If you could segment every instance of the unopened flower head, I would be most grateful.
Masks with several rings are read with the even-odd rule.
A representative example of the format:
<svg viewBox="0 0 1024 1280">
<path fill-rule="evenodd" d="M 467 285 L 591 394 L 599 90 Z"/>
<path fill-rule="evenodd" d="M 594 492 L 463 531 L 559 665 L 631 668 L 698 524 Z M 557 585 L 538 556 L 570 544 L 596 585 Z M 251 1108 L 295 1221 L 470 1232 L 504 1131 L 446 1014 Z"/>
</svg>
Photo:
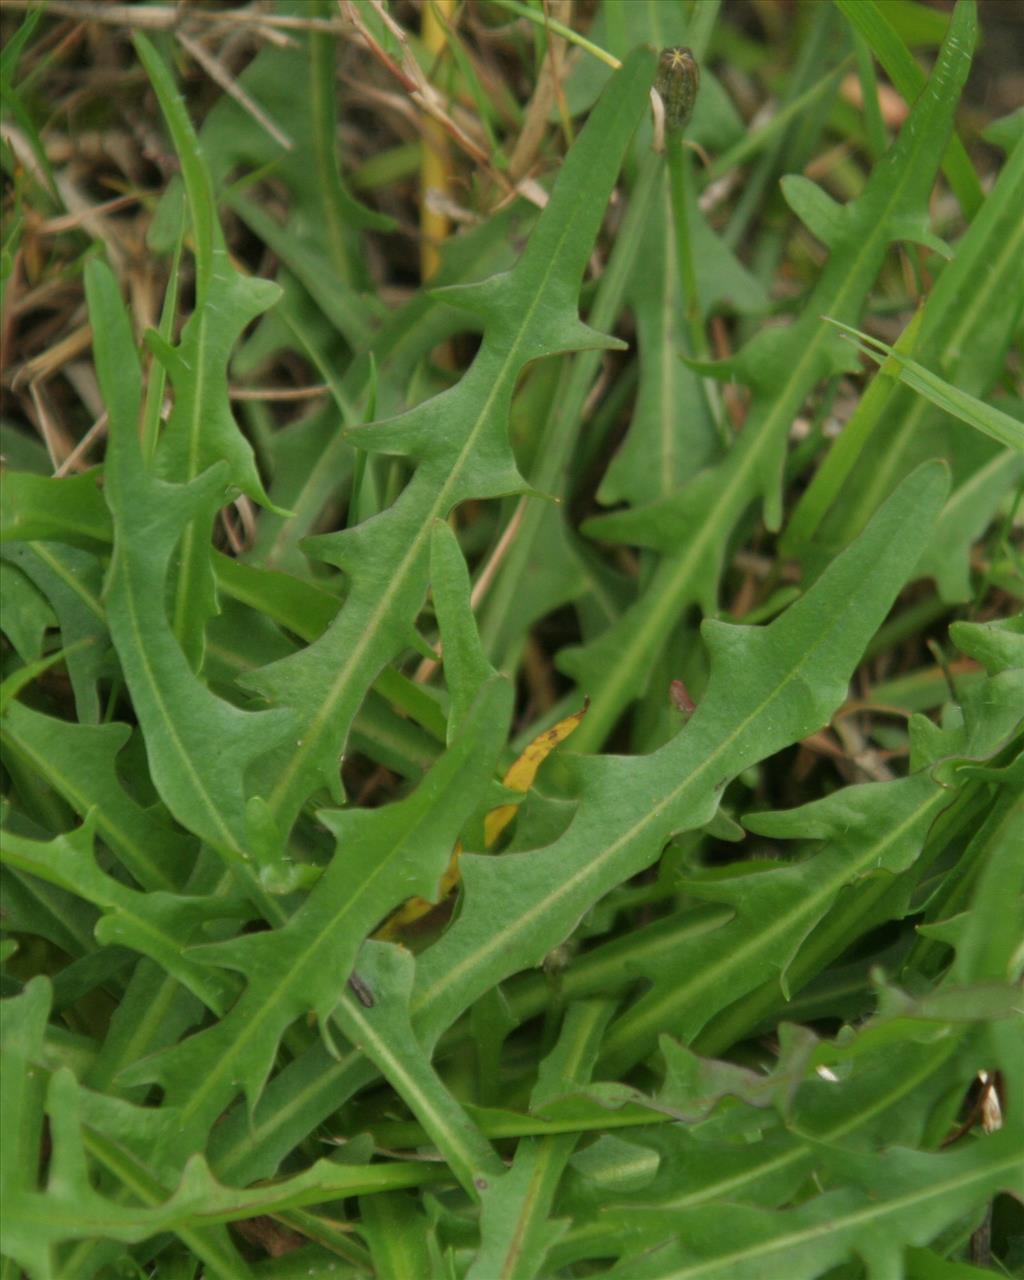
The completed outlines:
<svg viewBox="0 0 1024 1280">
<path fill-rule="evenodd" d="M 681 131 L 687 123 L 692 113 L 700 82 L 699 68 L 691 50 L 685 47 L 671 47 L 663 50 L 660 56 L 655 86 L 665 105 L 665 127 L 669 133 Z"/>
</svg>

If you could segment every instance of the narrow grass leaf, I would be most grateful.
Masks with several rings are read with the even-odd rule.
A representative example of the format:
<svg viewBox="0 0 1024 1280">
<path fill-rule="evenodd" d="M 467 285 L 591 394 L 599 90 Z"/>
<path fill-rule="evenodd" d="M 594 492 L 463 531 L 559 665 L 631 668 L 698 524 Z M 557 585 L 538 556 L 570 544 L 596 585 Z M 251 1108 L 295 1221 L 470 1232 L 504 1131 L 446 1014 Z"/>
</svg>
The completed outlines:
<svg viewBox="0 0 1024 1280">
<path fill-rule="evenodd" d="M 856 339 L 857 349 L 881 366 L 887 367 L 902 381 L 941 409 L 1017 452 L 1024 452 L 1024 424 L 995 407 L 959 389 L 906 355 L 883 342 L 852 327 L 830 319 L 830 323 Z"/>
<path fill-rule="evenodd" d="M 873 172 L 863 193 L 843 210 L 843 235 L 834 239 L 829 259 L 797 320 L 786 329 L 763 330 L 726 365 L 699 365 L 701 372 L 751 383 L 756 400 L 736 444 L 721 465 L 703 472 L 671 498 L 638 509 L 589 521 L 586 529 L 599 536 L 655 548 L 663 555 L 639 599 L 610 627 L 586 648 L 562 652 L 558 663 L 593 699 L 593 708 L 580 734 L 584 749 L 597 749 L 629 702 L 643 692 L 656 655 L 688 605 L 699 604 L 706 616 L 716 613 L 718 586 L 730 533 L 744 511 L 761 496 L 768 526 L 777 529 L 781 519 L 781 477 L 790 427 L 810 391 L 823 378 L 849 365 L 849 357 L 837 348 L 838 338 L 819 318 L 826 313 L 853 320 L 862 307 L 891 242 L 927 225 L 928 200 L 940 153 L 951 130 L 953 108 L 969 68 L 976 23 L 973 5 L 960 3 L 932 75 L 896 141 Z"/>
</svg>

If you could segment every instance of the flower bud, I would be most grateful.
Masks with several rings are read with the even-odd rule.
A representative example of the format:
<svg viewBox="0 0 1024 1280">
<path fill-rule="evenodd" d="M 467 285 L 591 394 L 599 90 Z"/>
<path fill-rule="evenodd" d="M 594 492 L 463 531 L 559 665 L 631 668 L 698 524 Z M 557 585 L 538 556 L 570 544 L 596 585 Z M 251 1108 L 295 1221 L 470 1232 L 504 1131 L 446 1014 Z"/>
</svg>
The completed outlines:
<svg viewBox="0 0 1024 1280">
<path fill-rule="evenodd" d="M 655 86 L 665 105 L 665 126 L 668 133 L 679 132 L 685 127 L 691 115 L 699 87 L 700 79 L 699 67 L 690 49 L 685 47 L 673 47 L 662 50 L 659 60 Z"/>
</svg>

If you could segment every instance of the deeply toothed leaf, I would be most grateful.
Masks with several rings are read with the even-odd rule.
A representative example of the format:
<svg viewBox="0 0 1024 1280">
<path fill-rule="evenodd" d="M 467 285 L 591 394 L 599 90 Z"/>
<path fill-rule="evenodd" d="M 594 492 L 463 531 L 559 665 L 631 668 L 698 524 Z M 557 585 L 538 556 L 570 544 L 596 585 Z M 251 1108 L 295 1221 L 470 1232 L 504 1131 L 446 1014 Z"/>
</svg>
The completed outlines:
<svg viewBox="0 0 1024 1280">
<path fill-rule="evenodd" d="M 344 744 L 354 714 L 379 670 L 405 646 L 409 627 L 422 604 L 427 585 L 429 540 L 433 523 L 463 500 L 518 492 L 524 488 L 507 435 L 508 406 L 519 375 L 526 365 L 541 356 L 608 343 L 579 321 L 577 300 L 581 279 L 626 148 L 647 101 L 654 55 L 641 50 L 630 57 L 606 90 L 562 168 L 557 184 L 518 264 L 508 273 L 452 293 L 448 299 L 471 309 L 484 319 L 483 343 L 471 367 L 456 387 L 397 418 L 359 428 L 352 437 L 370 451 L 408 455 L 420 465 L 393 507 L 353 529 L 308 542 L 309 552 L 345 570 L 352 582 L 345 606 L 325 636 L 298 654 L 248 677 L 245 683 L 272 701 L 296 709 L 298 748 L 281 761 L 270 798 L 284 826 L 317 784 L 337 793 L 334 763 Z"/>
</svg>

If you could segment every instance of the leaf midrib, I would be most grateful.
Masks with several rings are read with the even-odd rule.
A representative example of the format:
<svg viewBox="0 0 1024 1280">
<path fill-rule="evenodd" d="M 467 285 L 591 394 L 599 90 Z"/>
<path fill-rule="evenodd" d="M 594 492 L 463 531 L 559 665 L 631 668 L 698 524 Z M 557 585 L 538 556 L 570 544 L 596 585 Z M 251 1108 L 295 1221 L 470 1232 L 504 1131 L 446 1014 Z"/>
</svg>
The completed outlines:
<svg viewBox="0 0 1024 1280">
<path fill-rule="evenodd" d="M 89 591 L 75 574 L 67 571 L 62 561 L 51 553 L 45 541 L 32 541 L 27 544 L 32 550 L 63 583 L 70 591 L 78 597 L 86 608 L 100 621 L 105 621 L 105 616 L 99 599 Z"/>
<path fill-rule="evenodd" d="M 1019 1156 L 1015 1152 L 999 1162 L 950 1177 L 944 1182 L 932 1181 L 926 1186 L 884 1202 L 829 1216 L 825 1221 L 728 1254 L 724 1254 L 693 1266 L 660 1274 L 657 1280 L 694 1280 L 700 1276 L 784 1250 L 811 1243 L 822 1236 L 848 1230 L 901 1213 L 914 1206 L 947 1195 L 956 1190 L 967 1191 L 973 1182 L 988 1184 L 998 1172 L 1010 1172 L 1019 1166 Z"/>
<path fill-rule="evenodd" d="M 97 809 L 97 825 L 132 875 L 138 877 L 137 870 L 145 867 L 151 882 L 143 885 L 147 889 L 162 889 L 176 894 L 178 886 L 137 844 L 125 831 L 122 825 L 113 818 L 108 807 L 100 805 Z M 0 731 L 0 736 L 6 737 L 11 745 L 32 764 L 41 777 L 55 779 L 54 784 L 79 814 L 86 814 L 96 801 L 72 783 L 65 773 L 57 771 L 52 760 L 45 757 L 19 735 L 15 728 L 13 734 L 9 728 Z M 126 852 L 135 865 L 129 865 L 124 856 Z"/>
<path fill-rule="evenodd" d="M 907 447 L 912 441 L 921 421 L 931 414 L 942 412 L 906 387 L 901 386 L 890 392 L 890 404 L 898 397 L 903 399 L 904 410 L 890 433 L 886 450 L 875 458 L 872 474 L 865 479 L 865 488 L 857 506 L 847 512 L 838 532 L 847 534 L 863 521 L 862 512 L 878 503 L 882 494 L 892 487 Z M 946 374 L 952 377 L 964 358 L 963 347 L 965 336 L 978 328 L 977 315 L 984 310 L 1005 272 L 1004 263 L 1017 261 L 1024 251 L 1019 242 L 1024 240 L 1024 222 L 1020 222 L 1017 232 L 1005 238 L 993 269 L 986 272 L 983 288 L 974 290 L 964 310 L 957 313 L 956 323 L 949 332 L 932 335 L 932 341 L 938 339 L 938 353 L 956 351 L 960 356 L 953 369 L 943 368 Z M 984 216 L 986 204 L 980 216 Z"/>
<path fill-rule="evenodd" d="M 218 806 L 208 792 L 179 734 L 177 723 L 169 711 L 159 681 L 149 660 L 144 631 L 135 601 L 149 598 L 149 587 L 135 582 L 129 566 L 134 567 L 134 562 L 125 552 L 115 553 L 115 575 L 111 585 L 117 584 L 116 559 L 120 560 L 125 583 L 122 591 L 126 619 L 129 625 L 133 647 L 138 661 L 138 669 L 145 679 L 153 702 L 159 713 L 164 731 L 194 796 L 211 821 L 212 829 L 218 833 L 218 839 L 213 842 L 238 859 L 244 859 L 245 852 L 233 832 L 227 825 Z"/>
<path fill-rule="evenodd" d="M 867 849 L 858 860 L 837 865 L 831 877 L 822 880 L 811 893 L 802 894 L 789 911 L 775 916 L 767 927 L 763 927 L 729 949 L 728 954 L 710 966 L 702 966 L 688 981 L 663 989 L 660 999 L 650 1001 L 644 996 L 644 1017 L 631 1019 L 628 1012 L 624 1015 L 622 1028 L 613 1028 L 606 1043 L 605 1056 L 614 1055 L 622 1038 L 641 1039 L 649 1033 L 649 1023 L 665 1025 L 661 1020 L 666 1010 L 690 1003 L 701 988 L 711 985 L 731 969 L 744 970 L 751 955 L 799 925 L 805 918 L 815 916 L 820 906 L 866 869 L 907 834 L 930 808 L 938 808 L 948 802 L 947 795 L 940 789 L 919 805 L 898 826 L 886 829 L 884 838 Z M 747 972 L 757 972 L 751 965 Z"/>
<path fill-rule="evenodd" d="M 327 940 L 343 927 L 347 916 L 351 915 L 383 875 L 390 872 L 393 861 L 405 850 L 417 831 L 431 816 L 430 810 L 414 815 L 412 821 L 404 825 L 393 835 L 390 847 L 372 870 L 360 876 L 358 884 L 341 901 L 338 909 L 325 919 L 303 950 L 293 957 L 282 979 L 270 993 L 249 987 L 229 1015 L 237 1022 L 239 1012 L 247 1013 L 240 1034 L 232 1041 L 231 1048 L 219 1058 L 214 1070 L 206 1074 L 201 1085 L 192 1092 L 189 1102 L 180 1109 L 184 1123 L 191 1117 L 224 1075 L 230 1073 L 234 1059 L 245 1058 L 248 1045 L 263 1029 L 270 1016 L 283 1004 Z M 301 922 L 301 908 L 286 924 L 298 930 Z M 339 990 L 343 990 L 347 974 L 339 977 Z M 360 940 L 355 938 L 352 946 L 353 958 Z M 257 1010 L 249 1014 L 249 1007 L 258 1000 Z M 444 779 L 444 787 L 451 786 L 451 779 Z"/>
<path fill-rule="evenodd" d="M 459 481 L 467 458 L 485 427 L 492 406 L 503 392 L 507 381 L 518 374 L 517 357 L 528 335 L 533 316 L 543 301 L 563 247 L 572 229 L 573 217 L 567 216 L 560 234 L 514 340 L 500 365 L 499 372 L 439 492 L 424 514 L 420 528 L 410 543 L 378 604 L 371 612 L 357 640 L 302 735 L 301 744 L 286 765 L 269 801 L 271 809 L 276 813 L 284 807 L 295 779 L 310 753 L 319 745 L 351 678 L 357 674 L 365 654 L 377 641 L 377 635 L 388 620 L 393 601 L 403 588 L 429 537 L 433 519 L 446 517 L 449 496 Z M 345 608 L 331 629 L 343 624 L 349 610 Z M 579 192 L 568 213 L 583 201 Z M 478 360 L 483 368 L 483 349 Z M 508 294 L 514 293 L 514 286 L 510 284 Z"/>
<path fill-rule="evenodd" d="M 728 754 L 737 740 L 779 699 L 792 683 L 801 677 L 804 668 L 827 642 L 836 628 L 846 616 L 848 606 L 836 611 L 830 625 L 819 632 L 816 640 L 804 649 L 799 659 L 765 699 L 753 709 L 687 777 L 609 846 L 590 859 L 568 879 L 524 914 L 518 915 L 513 926 L 492 934 L 488 941 L 450 969 L 412 1003 L 414 1012 L 431 1003 L 460 979 L 463 973 L 481 963 L 483 958 L 503 949 L 512 949 L 508 939 L 517 930 L 521 932 L 531 925 L 535 917 L 551 908 L 580 884 L 595 876 L 613 859 L 620 849 L 639 837 L 704 776 L 713 771 L 716 778 L 720 773 L 719 760 Z M 570 837 L 575 820 L 570 826 L 563 840 Z"/>
<path fill-rule="evenodd" d="M 616 717 L 623 707 L 622 691 L 632 683 L 634 672 L 665 630 L 665 620 L 680 613 L 697 566 L 708 557 L 715 544 L 721 542 L 748 501 L 747 478 L 774 444 L 776 435 L 791 415 L 790 401 L 803 399 L 808 390 L 800 386 L 805 367 L 814 362 L 822 345 L 831 334 L 827 326 L 820 322 L 762 424 L 749 421 L 730 458 L 739 457 L 715 506 L 717 517 L 702 522 L 695 538 L 679 559 L 669 556 L 662 562 L 668 573 L 659 572 L 648 591 L 656 606 L 641 616 L 640 624 L 626 638 L 621 659 L 611 667 L 611 679 L 601 690 L 590 720 L 603 722 Z M 873 222 L 873 232 L 862 244 L 832 301 L 807 300 L 820 309 L 842 311 L 849 291 L 856 292 L 864 264 L 881 240 L 882 250 L 891 238 L 887 229 L 894 208 L 902 198 L 925 139 L 919 135 L 917 145 L 905 163 L 884 207 L 884 214 Z M 744 452 L 743 443 L 750 438 L 751 445 Z M 616 693 L 614 702 L 609 698 L 608 689 Z M 643 610 L 643 599 L 634 608 Z M 669 580 L 663 588 L 661 580 L 663 576 Z"/>
<path fill-rule="evenodd" d="M 201 407 L 204 402 L 205 374 L 207 346 L 207 300 L 197 316 L 198 330 L 196 348 L 196 368 L 193 374 L 194 386 L 188 429 L 188 445 L 186 459 L 185 483 L 191 482 L 198 475 L 202 416 Z M 172 631 L 186 652 L 186 630 L 188 622 L 188 607 L 194 593 L 197 567 L 196 526 L 200 517 L 198 513 L 187 524 L 181 535 L 180 567 L 175 588 L 175 605 Z"/>
</svg>

